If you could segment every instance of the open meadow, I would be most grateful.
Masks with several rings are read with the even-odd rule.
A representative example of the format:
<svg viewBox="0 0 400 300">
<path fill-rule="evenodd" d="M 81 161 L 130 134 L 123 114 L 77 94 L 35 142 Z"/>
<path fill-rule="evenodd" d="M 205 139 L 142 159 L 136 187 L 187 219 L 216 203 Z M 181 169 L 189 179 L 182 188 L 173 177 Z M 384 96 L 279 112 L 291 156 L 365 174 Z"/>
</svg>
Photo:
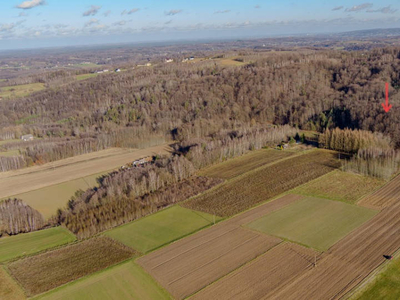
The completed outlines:
<svg viewBox="0 0 400 300">
<path fill-rule="evenodd" d="M 72 242 L 76 240 L 75 236 L 68 230 L 62 227 L 56 227 L 54 228 L 46 229 L 29 233 L 20 234 L 15 236 L 0 238 L 0 262 L 11 260 L 19 257 L 33 254 Z"/>
<path fill-rule="evenodd" d="M 256 151 L 252 151 L 244 155 L 212 166 L 201 170 L 199 174 L 202 176 L 213 177 L 225 179 L 230 179 L 262 166 L 279 161 L 280 160 L 291 156 L 295 154 L 294 152 L 276 150 L 272 149 L 263 149 Z"/>
<path fill-rule="evenodd" d="M 23 292 L 16 282 L 11 278 L 3 268 L 4 267 L 0 266 L 0 299 L 9 300 L 19 300 L 26 299 L 26 298 Z"/>
<path fill-rule="evenodd" d="M 385 181 L 380 179 L 360 175 L 336 170 L 312 181 L 295 189 L 291 192 L 302 195 L 341 201 L 353 204 L 355 203 L 363 197 L 373 192 L 384 185 Z"/>
<path fill-rule="evenodd" d="M 136 255 L 135 251 L 106 237 L 98 237 L 86 241 L 23 259 L 11 263 L 7 266 L 11 274 L 21 285 L 29 296 L 37 295 L 84 276 L 91 274 L 128 259 Z"/>
<path fill-rule="evenodd" d="M 292 241 L 321 251 L 325 251 L 350 232 L 364 223 L 375 215 L 377 211 L 340 202 L 317 198 L 307 197 L 296 202 L 280 210 L 264 216 L 257 220 L 247 225 L 251 229 Z"/>
<path fill-rule="evenodd" d="M 146 253 L 201 229 L 210 225 L 214 222 L 213 216 L 205 213 L 194 211 L 177 206 L 173 206 L 154 214 L 111 230 L 104 234 L 142 253 Z M 222 218 L 216 217 L 215 221 L 218 221 Z"/>
<path fill-rule="evenodd" d="M 261 167 L 242 176 L 233 179 L 223 184 L 209 192 L 207 192 L 182 204 L 185 207 L 225 217 L 234 215 L 272 198 L 334 170 L 339 167 L 339 163 L 336 157 L 336 153 L 322 150 L 315 150 L 304 154 L 286 159 L 274 164 Z"/>
<path fill-rule="evenodd" d="M 34 92 L 40 91 L 44 89 L 45 89 L 45 87 L 43 83 L 30 83 L 32 84 L 16 85 L 17 86 L 0 87 L 0 99 L 3 98 L 19 98 L 27 96 Z"/>
<path fill-rule="evenodd" d="M 85 300 L 89 299 L 96 300 L 109 300 L 132 299 L 148 300 L 161 299 L 172 299 L 167 292 L 158 285 L 151 276 L 144 272 L 140 267 L 131 260 L 118 265 L 111 267 L 105 270 L 61 287 L 47 293 L 34 298 L 34 299 L 51 300 Z"/>
</svg>

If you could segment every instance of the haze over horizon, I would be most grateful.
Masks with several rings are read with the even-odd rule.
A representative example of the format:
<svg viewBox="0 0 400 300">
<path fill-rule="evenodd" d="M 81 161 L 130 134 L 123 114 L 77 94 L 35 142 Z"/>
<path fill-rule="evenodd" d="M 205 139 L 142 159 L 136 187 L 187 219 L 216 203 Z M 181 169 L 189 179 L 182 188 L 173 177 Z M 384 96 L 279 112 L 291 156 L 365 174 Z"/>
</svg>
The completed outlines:
<svg viewBox="0 0 400 300">
<path fill-rule="evenodd" d="M 73 0 L 66 2 L 51 0 L 3 1 L 0 5 L 0 50 L 24 48 L 56 47 L 101 44 L 208 39 L 220 39 L 266 37 L 275 35 L 329 33 L 367 29 L 400 27 L 399 1 L 389 0 L 368 2 L 356 1 L 338 1 L 334 3 L 327 1 L 305 0 L 300 3 L 284 0 L 277 2 L 261 0 L 239 1 L 204 1 L 196 3 L 180 0 L 161 1 L 157 0 L 148 1 L 138 0 L 132 5 L 131 1 L 123 0 L 108 1 L 104 0 Z"/>
</svg>

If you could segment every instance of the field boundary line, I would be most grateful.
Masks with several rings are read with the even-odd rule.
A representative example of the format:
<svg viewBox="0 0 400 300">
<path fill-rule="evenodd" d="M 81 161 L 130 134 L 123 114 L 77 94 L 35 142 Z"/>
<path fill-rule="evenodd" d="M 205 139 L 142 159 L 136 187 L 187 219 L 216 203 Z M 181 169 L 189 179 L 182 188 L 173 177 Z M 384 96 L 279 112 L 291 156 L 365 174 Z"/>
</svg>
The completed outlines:
<svg viewBox="0 0 400 300">
<path fill-rule="evenodd" d="M 14 282 L 23 293 L 26 298 L 28 299 L 27 293 L 26 291 L 17 279 L 13 277 L 9 271 L 8 267 L 5 265 L 0 265 L 0 268 L 2 268 L 5 274 Z"/>
<path fill-rule="evenodd" d="M 254 258 L 249 261 L 244 263 L 236 268 L 230 272 L 229 272 L 223 276 L 208 284 L 196 292 L 190 295 L 183 299 L 189 299 L 193 296 L 199 293 L 203 290 L 213 285 L 222 280 L 226 277 L 235 272 L 237 272 L 241 269 L 245 267 L 247 265 L 262 257 L 274 249 L 286 243 L 285 241 L 281 240 L 281 242 L 280 242 L 263 253 Z"/>
<path fill-rule="evenodd" d="M 361 294 L 371 285 L 376 281 L 378 276 L 388 269 L 391 265 L 390 260 L 385 260 L 387 261 L 382 262 L 378 267 L 371 271 L 368 275 L 363 278 L 361 282 L 343 296 L 342 299 L 346 300 L 349 299 L 355 299 L 355 297 Z M 393 256 L 394 259 L 399 259 L 400 257 L 400 247 L 395 253 Z"/>
</svg>

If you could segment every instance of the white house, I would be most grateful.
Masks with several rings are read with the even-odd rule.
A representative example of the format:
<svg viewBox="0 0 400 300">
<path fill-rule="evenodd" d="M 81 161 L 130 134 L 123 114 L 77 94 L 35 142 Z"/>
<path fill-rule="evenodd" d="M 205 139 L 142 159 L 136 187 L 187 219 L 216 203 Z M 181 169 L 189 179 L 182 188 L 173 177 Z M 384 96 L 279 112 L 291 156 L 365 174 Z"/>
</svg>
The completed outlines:
<svg viewBox="0 0 400 300">
<path fill-rule="evenodd" d="M 34 138 L 32 134 L 27 134 L 29 135 L 23 135 L 21 136 L 21 140 L 26 141 L 32 141 Z"/>
</svg>

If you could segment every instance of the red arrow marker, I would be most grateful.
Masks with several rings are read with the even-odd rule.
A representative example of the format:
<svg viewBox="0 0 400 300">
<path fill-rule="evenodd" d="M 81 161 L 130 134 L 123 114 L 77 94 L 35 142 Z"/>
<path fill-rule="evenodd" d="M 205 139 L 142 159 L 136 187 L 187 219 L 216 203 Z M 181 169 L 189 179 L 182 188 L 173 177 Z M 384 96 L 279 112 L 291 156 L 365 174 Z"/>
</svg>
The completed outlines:
<svg viewBox="0 0 400 300">
<path fill-rule="evenodd" d="M 383 103 L 381 104 L 386 113 L 388 113 L 392 107 L 391 103 L 389 106 L 389 86 L 387 82 L 386 84 L 386 103 Z"/>
</svg>

